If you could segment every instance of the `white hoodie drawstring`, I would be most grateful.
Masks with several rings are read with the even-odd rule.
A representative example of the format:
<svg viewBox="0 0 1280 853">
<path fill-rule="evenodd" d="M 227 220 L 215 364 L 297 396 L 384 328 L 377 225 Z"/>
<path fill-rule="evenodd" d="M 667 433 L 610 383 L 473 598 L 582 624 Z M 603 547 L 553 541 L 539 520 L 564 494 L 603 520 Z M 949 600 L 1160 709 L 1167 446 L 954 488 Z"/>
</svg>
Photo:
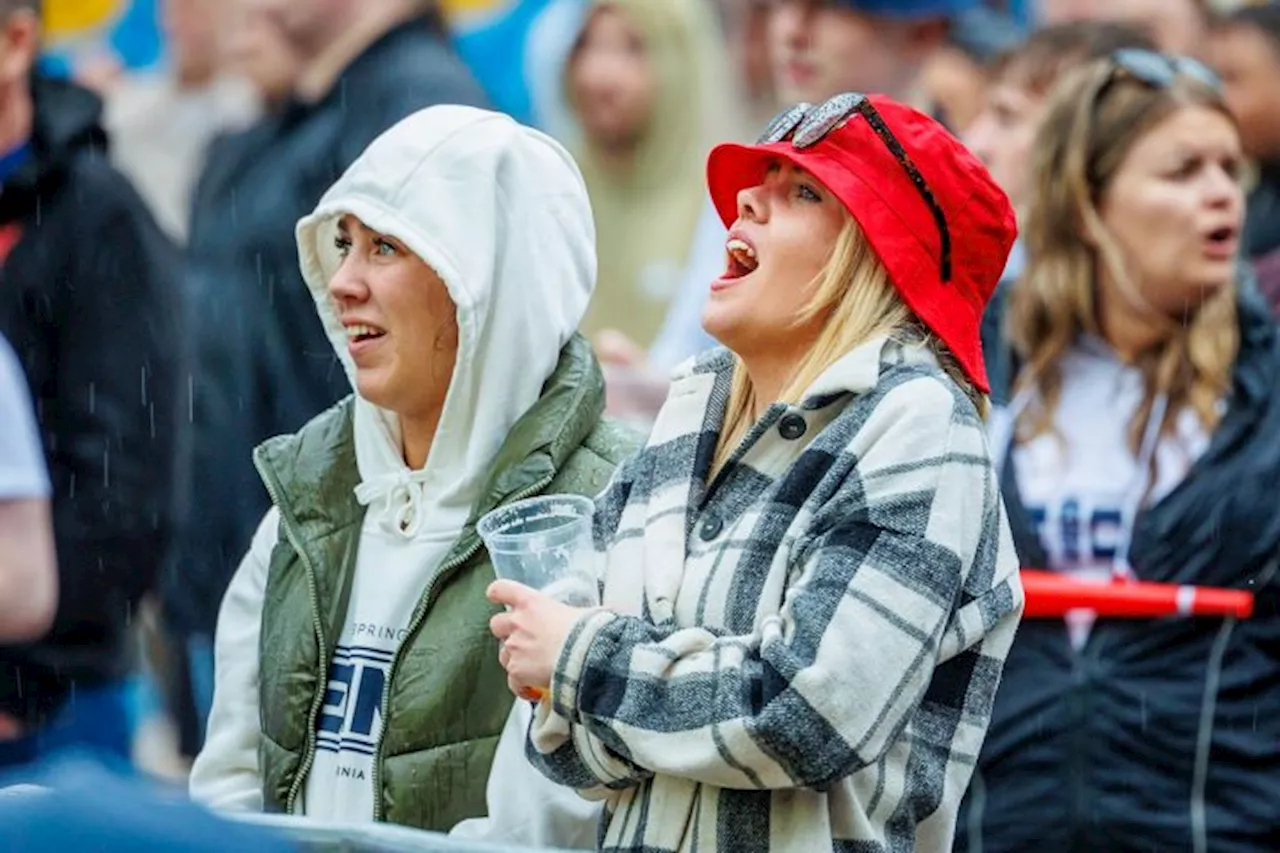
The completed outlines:
<svg viewBox="0 0 1280 853">
<path fill-rule="evenodd" d="M 370 506 L 377 502 L 381 504 L 376 510 L 379 523 L 387 532 L 397 534 L 406 539 L 413 539 L 421 529 L 424 522 L 422 509 L 426 503 L 425 492 L 427 474 L 424 470 L 410 471 L 402 469 L 397 471 L 380 475 L 359 484 L 354 491 L 357 501 L 364 506 Z"/>
</svg>

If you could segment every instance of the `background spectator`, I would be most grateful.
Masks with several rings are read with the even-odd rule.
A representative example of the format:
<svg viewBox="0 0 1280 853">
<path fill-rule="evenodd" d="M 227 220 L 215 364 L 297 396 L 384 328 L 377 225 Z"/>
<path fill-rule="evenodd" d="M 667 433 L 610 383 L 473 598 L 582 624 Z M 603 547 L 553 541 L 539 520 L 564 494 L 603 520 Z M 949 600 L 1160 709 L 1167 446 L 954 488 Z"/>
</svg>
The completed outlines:
<svg viewBox="0 0 1280 853">
<path fill-rule="evenodd" d="M 581 134 L 574 152 L 587 183 L 596 222 L 599 263 L 598 287 L 582 327 L 589 337 L 605 329 L 616 329 L 643 349 L 652 343 L 691 256 L 699 250 L 692 239 L 706 202 L 700 179 L 706 154 L 715 139 L 735 135 L 730 113 L 729 67 L 719 27 L 706 0 L 602 0 L 593 4 L 567 64 L 565 85 Z"/>
<path fill-rule="evenodd" d="M 948 30 L 946 41 L 928 57 L 921 72 L 921 86 L 927 102 L 934 105 L 936 116 L 957 133 L 963 133 L 984 106 L 995 62 L 1001 56 L 1018 45 L 1023 37 L 1022 31 L 1011 19 L 979 5 L 956 16 Z"/>
<path fill-rule="evenodd" d="M 176 241 L 185 241 L 195 183 L 202 168 L 207 146 L 217 133 L 245 127 L 256 116 L 256 105 L 250 85 L 226 72 L 229 29 L 237 17 L 224 0 L 161 0 L 162 19 L 169 52 L 169 64 L 149 73 L 124 76 L 104 92 L 106 102 L 105 125 L 111 137 L 113 159 L 143 195 L 160 224 Z"/>
<path fill-rule="evenodd" d="M 998 61 L 984 107 L 966 131 L 965 141 L 986 165 L 1013 203 L 1021 224 L 1025 221 L 1033 196 L 1031 172 L 1033 145 L 1051 90 L 1074 70 L 1123 48 L 1154 49 L 1154 43 L 1138 29 L 1123 24 L 1089 21 L 1075 21 L 1050 26 L 1036 32 Z M 1010 255 L 998 293 L 1014 285 L 1025 269 L 1025 246 L 1020 237 Z M 983 340 L 989 348 L 997 343 L 1001 331 L 995 326 L 1000 311 L 990 309 L 984 319 Z"/>
<path fill-rule="evenodd" d="M 1129 24 L 1145 31 L 1161 50 L 1173 54 L 1198 56 L 1203 52 L 1212 7 L 1208 0 L 1040 0 L 1040 24 L 1047 25 L 1079 20 L 1103 20 Z"/>
<path fill-rule="evenodd" d="M 296 45 L 291 42 L 278 16 L 273 14 L 269 5 L 265 5 L 259 0 L 234 0 L 235 7 L 228 39 L 228 52 L 226 63 L 228 70 L 246 80 L 267 112 L 277 112 L 283 108 L 301 72 L 303 61 Z"/>
<path fill-rule="evenodd" d="M 185 375 L 180 299 L 180 259 L 132 187 L 107 161 L 100 101 L 88 91 L 32 73 L 40 32 L 35 0 L 3 0 L 0 11 L 0 247 L 3 251 L 3 286 L 0 290 L 0 329 L 17 352 L 33 395 L 53 488 L 54 527 L 59 561 L 59 606 L 53 629 L 35 644 L 0 648 L 0 720 L 20 736 L 0 745 L 0 766 L 27 762 L 66 745 L 85 744 L 127 759 L 132 745 L 130 621 L 140 598 L 153 587 L 171 543 L 179 456 L 185 433 L 180 431 L 179 383 Z"/>
<path fill-rule="evenodd" d="M 778 99 L 786 105 L 805 101 L 818 104 L 833 94 L 846 91 L 883 93 L 928 110 L 919 77 L 926 61 L 945 41 L 950 18 L 976 4 L 970 0 L 776 0 L 769 26 L 770 56 Z"/>
<path fill-rule="evenodd" d="M 1239 125 L 1245 151 L 1255 164 L 1256 170 L 1248 197 L 1244 251 L 1257 265 L 1259 283 L 1274 309 L 1280 305 L 1280 85 L 1280 6 L 1268 5 L 1239 10 L 1216 25 L 1210 40 L 1210 60 L 1222 77 L 1226 99 Z"/>
<path fill-rule="evenodd" d="M 1280 776 L 1262 770 L 1280 761 L 1280 720 L 1264 711 L 1280 702 L 1280 669 L 1273 654 L 1280 632 L 1276 603 L 1280 518 L 1266 498 L 1280 474 L 1280 339 L 1274 322 L 1253 291 L 1241 285 L 1236 257 L 1244 212 L 1241 140 L 1209 71 L 1150 54 L 1098 62 L 1073 75 L 1052 95 L 1033 146 L 1032 199 L 1026 219 L 1027 270 L 1008 295 L 1005 344 L 988 348 L 994 400 L 1002 407 L 990 421 L 990 440 L 1002 462 L 1002 489 L 1021 563 L 1091 583 L 1132 580 L 1253 590 L 1259 600 L 1253 619 L 1108 619 L 1078 608 L 1061 619 L 1023 620 L 1010 653 L 958 837 L 958 849 L 1141 852 L 1157 850 L 1248 851 L 1267 849 L 1280 832 Z"/>
</svg>

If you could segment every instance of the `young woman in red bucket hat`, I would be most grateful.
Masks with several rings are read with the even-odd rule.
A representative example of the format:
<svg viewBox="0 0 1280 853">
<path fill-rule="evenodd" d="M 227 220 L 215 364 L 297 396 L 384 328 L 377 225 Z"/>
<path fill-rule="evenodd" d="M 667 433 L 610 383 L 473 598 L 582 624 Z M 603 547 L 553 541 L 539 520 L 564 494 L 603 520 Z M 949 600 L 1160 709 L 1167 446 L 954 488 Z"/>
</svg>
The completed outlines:
<svg viewBox="0 0 1280 853">
<path fill-rule="evenodd" d="M 987 449 L 981 413 L 987 384 L 978 337 L 979 321 L 1015 235 L 1013 210 L 981 165 L 934 120 L 888 99 L 850 94 L 780 115 L 757 146 L 722 145 L 710 155 L 710 193 L 729 230 L 726 271 L 713 285 L 704 325 L 725 345 L 679 370 L 646 448 L 624 466 L 597 503 L 595 526 L 604 607 L 578 611 L 510 581 L 494 583 L 489 597 L 510 608 L 492 622 L 512 689 L 545 688 L 529 733 L 528 757 L 549 779 L 606 801 L 600 844 L 608 851 L 687 851 L 950 850 L 957 809 L 985 734 L 992 701 L 1022 605 L 1017 563 Z"/>
</svg>

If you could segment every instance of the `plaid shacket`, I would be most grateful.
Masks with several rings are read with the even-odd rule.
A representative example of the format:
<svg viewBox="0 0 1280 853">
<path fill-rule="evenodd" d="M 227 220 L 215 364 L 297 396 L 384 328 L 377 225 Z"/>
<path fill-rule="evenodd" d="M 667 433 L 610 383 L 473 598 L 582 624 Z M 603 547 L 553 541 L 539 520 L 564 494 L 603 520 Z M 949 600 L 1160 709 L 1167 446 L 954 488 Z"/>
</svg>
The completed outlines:
<svg viewBox="0 0 1280 853">
<path fill-rule="evenodd" d="M 596 530 L 606 608 L 577 622 L 559 659 L 548 702 L 539 706 L 526 752 L 549 779 L 607 800 L 599 844 L 604 852 L 714 851 L 718 853 L 950 851 L 958 806 L 971 777 L 1023 601 L 1017 562 L 978 412 L 925 348 L 881 338 L 849 353 L 820 378 L 801 407 L 769 407 L 713 482 L 706 482 L 723 421 L 734 366 L 727 351 L 712 352 L 676 379 L 644 451 L 624 465 L 597 504 Z"/>
</svg>

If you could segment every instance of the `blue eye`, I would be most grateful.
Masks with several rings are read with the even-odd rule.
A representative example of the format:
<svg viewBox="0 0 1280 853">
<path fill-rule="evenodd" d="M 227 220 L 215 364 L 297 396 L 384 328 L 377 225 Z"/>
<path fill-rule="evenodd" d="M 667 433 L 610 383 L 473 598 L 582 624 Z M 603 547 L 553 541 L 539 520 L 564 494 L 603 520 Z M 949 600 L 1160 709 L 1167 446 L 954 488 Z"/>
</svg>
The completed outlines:
<svg viewBox="0 0 1280 853">
<path fill-rule="evenodd" d="M 389 242 L 384 240 L 376 240 L 376 246 L 378 254 L 384 256 L 393 256 L 397 254 L 397 250 L 395 246 Z"/>
<path fill-rule="evenodd" d="M 820 203 L 822 199 L 818 192 L 811 187 L 805 184 L 800 184 L 797 189 L 798 196 L 808 202 Z"/>
</svg>

